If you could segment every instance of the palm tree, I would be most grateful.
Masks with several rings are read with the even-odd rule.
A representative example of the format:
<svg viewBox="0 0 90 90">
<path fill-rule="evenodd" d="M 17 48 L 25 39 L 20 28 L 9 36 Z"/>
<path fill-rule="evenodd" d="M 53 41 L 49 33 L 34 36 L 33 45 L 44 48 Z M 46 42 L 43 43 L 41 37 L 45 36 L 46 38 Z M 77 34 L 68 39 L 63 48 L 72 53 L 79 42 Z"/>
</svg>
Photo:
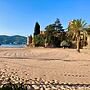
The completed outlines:
<svg viewBox="0 0 90 90">
<path fill-rule="evenodd" d="M 83 30 L 87 23 L 85 23 L 85 20 L 79 19 L 75 19 L 69 22 L 68 30 L 73 33 L 73 38 L 75 36 L 76 37 L 77 45 L 77 51 L 80 52 L 80 32 L 83 31 Z"/>
</svg>

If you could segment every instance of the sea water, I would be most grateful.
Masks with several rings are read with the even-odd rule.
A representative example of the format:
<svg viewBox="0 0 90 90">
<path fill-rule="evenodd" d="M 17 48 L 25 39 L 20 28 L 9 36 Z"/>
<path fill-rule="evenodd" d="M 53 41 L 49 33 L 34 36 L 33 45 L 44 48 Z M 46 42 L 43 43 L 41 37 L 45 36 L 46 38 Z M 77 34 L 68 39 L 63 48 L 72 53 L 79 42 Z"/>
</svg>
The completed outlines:
<svg viewBox="0 0 90 90">
<path fill-rule="evenodd" d="M 0 47 L 11 47 L 20 48 L 26 46 L 23 44 L 24 45 L 19 45 L 7 44 L 3 44 L 5 45 L 1 45 Z"/>
</svg>

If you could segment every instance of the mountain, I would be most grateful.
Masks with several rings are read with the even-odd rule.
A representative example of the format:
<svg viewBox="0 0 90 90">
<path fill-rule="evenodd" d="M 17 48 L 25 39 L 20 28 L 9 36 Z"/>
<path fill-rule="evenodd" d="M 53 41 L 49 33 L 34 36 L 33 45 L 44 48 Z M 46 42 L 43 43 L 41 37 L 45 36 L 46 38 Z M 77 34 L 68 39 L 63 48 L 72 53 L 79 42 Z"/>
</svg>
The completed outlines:
<svg viewBox="0 0 90 90">
<path fill-rule="evenodd" d="M 27 38 L 23 36 L 16 35 L 12 36 L 2 35 L 0 35 L 0 44 L 12 44 L 17 45 L 22 44 L 26 44 L 27 40 Z"/>
</svg>

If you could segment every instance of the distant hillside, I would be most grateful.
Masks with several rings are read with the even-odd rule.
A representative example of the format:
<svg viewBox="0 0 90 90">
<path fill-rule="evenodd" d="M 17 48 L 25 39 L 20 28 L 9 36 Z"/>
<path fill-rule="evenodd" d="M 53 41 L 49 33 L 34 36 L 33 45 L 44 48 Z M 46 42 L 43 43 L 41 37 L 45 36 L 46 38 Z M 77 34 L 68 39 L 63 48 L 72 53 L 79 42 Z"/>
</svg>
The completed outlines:
<svg viewBox="0 0 90 90">
<path fill-rule="evenodd" d="M 19 44 L 26 44 L 27 38 L 23 36 L 16 35 L 12 36 L 0 35 L 0 44 L 12 44 L 16 45 Z"/>
</svg>

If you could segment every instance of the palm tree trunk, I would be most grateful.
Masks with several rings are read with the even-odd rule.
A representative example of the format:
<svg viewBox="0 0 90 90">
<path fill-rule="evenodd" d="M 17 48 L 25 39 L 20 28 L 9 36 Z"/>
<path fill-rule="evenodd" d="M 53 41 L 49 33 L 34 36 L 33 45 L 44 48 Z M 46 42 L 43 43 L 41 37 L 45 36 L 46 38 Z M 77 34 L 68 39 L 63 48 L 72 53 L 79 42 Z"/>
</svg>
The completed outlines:
<svg viewBox="0 0 90 90">
<path fill-rule="evenodd" d="M 80 31 L 78 31 L 77 34 L 77 51 L 80 52 Z"/>
</svg>

